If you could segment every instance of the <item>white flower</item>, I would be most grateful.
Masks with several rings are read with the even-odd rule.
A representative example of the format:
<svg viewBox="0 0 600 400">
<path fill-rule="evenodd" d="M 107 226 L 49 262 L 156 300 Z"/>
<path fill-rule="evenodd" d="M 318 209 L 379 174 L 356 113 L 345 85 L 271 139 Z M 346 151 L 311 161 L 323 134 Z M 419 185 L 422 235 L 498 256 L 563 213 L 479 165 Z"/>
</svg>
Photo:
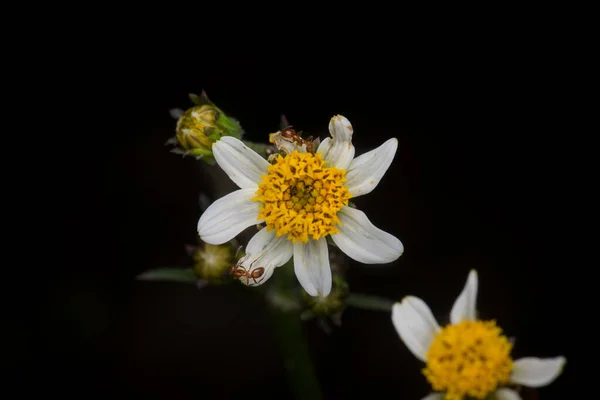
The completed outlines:
<svg viewBox="0 0 600 400">
<path fill-rule="evenodd" d="M 492 394 L 497 400 L 517 400 L 522 399 L 517 392 L 509 388 L 499 388 L 506 384 L 514 384 L 532 387 L 541 387 L 549 384 L 559 376 L 566 362 L 564 356 L 544 359 L 527 357 L 513 361 L 509 354 L 513 346 L 493 321 L 477 321 L 476 300 L 478 283 L 476 271 L 472 270 L 469 275 L 465 287 L 453 305 L 450 316 L 450 325 L 440 328 L 430 309 L 424 301 L 416 297 L 408 296 L 393 306 L 392 321 L 401 339 L 415 356 L 427 364 L 423 372 L 436 392 L 426 396 L 421 400 L 459 400 L 466 396 L 483 399 Z"/>
<path fill-rule="evenodd" d="M 330 293 L 332 280 L 326 236 L 330 235 L 335 244 L 352 259 L 366 264 L 389 263 L 396 260 L 403 252 L 403 245 L 397 238 L 375 227 L 363 212 L 348 206 L 348 199 L 369 193 L 377 186 L 393 160 L 397 147 L 397 140 L 393 137 L 379 147 L 356 158 L 352 138 L 353 130 L 350 122 L 340 114 L 330 119 L 329 130 L 332 137 L 323 140 L 315 153 L 296 151 L 277 157 L 272 165 L 236 138 L 224 136 L 212 146 L 212 150 L 217 163 L 240 189 L 217 200 L 204 212 L 198 223 L 198 232 L 204 243 L 219 244 L 229 241 L 247 227 L 261 223 L 266 225 L 249 242 L 246 253 L 233 271 L 246 284 L 254 286 L 264 283 L 272 274 L 274 269 L 284 264 L 293 256 L 296 276 L 306 292 L 313 296 L 326 296 Z"/>
</svg>

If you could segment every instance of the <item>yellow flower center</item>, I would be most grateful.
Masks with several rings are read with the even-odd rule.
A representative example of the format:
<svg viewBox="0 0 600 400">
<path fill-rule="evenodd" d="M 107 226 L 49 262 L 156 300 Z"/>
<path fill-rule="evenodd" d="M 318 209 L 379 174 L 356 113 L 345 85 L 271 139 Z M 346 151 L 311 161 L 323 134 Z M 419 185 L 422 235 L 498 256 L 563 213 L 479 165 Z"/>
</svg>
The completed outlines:
<svg viewBox="0 0 600 400">
<path fill-rule="evenodd" d="M 267 231 L 276 230 L 276 236 L 287 235 L 288 240 L 306 242 L 311 238 L 315 240 L 327 235 L 339 232 L 335 225 L 341 223 L 336 214 L 344 206 L 348 204 L 348 200 L 351 196 L 346 185 L 345 170 L 325 167 L 321 154 L 301 153 L 295 151 L 283 157 L 279 155 L 274 164 L 269 166 L 267 175 L 263 176 L 255 196 L 252 200 L 262 203 L 258 217 L 265 220 Z"/>
<path fill-rule="evenodd" d="M 512 345 L 505 336 L 501 335 L 502 329 L 496 326 L 495 321 L 476 321 L 466 320 L 459 323 L 442 328 L 435 338 L 426 355 L 427 365 L 423 372 L 435 391 L 446 392 L 446 400 L 461 400 L 466 396 L 482 399 L 495 390 L 500 385 L 507 383 L 513 366 L 513 362 L 510 356 Z"/>
</svg>

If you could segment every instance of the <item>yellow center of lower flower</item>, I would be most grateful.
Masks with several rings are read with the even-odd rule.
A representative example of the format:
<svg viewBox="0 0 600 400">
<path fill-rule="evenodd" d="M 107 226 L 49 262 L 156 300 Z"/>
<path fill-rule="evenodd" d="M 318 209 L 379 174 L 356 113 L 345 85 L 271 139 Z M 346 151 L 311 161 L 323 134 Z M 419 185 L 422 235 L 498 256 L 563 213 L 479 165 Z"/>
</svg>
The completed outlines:
<svg viewBox="0 0 600 400">
<path fill-rule="evenodd" d="M 495 321 L 476 321 L 466 320 L 459 323 L 442 328 L 435 338 L 426 355 L 427 364 L 423 372 L 435 391 L 446 392 L 446 400 L 461 400 L 466 396 L 479 399 L 483 399 L 500 385 L 507 383 L 513 366 L 513 362 L 510 356 L 512 345 L 505 336 L 501 334 L 502 330 L 496 326 Z"/>
<path fill-rule="evenodd" d="M 337 213 L 342 207 L 348 204 L 348 200 L 351 196 L 346 185 L 345 170 L 325 167 L 321 154 L 301 153 L 296 151 L 283 157 L 279 155 L 274 164 L 269 166 L 267 175 L 263 176 L 255 196 L 252 200 L 262 202 L 258 218 L 265 220 L 267 230 L 276 230 L 276 236 L 287 235 L 288 240 L 306 242 L 311 238 L 316 240 L 329 234 L 334 234 L 339 231 L 335 225 L 340 223 Z"/>
</svg>

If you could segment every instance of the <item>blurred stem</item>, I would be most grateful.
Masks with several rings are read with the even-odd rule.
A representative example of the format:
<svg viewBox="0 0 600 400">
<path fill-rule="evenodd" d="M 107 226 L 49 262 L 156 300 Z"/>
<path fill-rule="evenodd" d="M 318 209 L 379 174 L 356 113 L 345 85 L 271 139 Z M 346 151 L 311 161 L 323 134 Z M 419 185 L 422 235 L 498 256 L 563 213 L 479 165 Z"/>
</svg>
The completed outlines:
<svg viewBox="0 0 600 400">
<path fill-rule="evenodd" d="M 345 300 L 347 305 L 357 308 L 375 311 L 380 311 L 391 312 L 394 302 L 388 299 L 368 295 L 351 293 Z"/>
<path fill-rule="evenodd" d="M 289 381 L 297 400 L 318 400 L 323 398 L 314 371 L 307 344 L 303 333 L 299 310 L 285 311 L 274 307 L 270 307 L 273 324 L 280 350 L 284 359 Z M 287 296 L 295 290 L 295 276 L 292 264 L 290 262 L 277 270 L 273 277 L 273 290 Z"/>
<path fill-rule="evenodd" d="M 177 267 L 164 267 L 146 271 L 138 275 L 135 279 L 141 280 L 154 281 L 171 281 L 187 283 L 197 283 L 198 279 L 192 269 L 188 268 L 185 269 Z"/>
</svg>

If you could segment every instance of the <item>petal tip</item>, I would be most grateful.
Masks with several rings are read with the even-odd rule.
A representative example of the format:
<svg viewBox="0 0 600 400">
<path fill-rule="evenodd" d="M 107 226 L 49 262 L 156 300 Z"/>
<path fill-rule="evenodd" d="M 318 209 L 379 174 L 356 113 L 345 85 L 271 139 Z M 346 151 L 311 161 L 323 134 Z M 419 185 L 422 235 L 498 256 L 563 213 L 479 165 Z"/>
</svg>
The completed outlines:
<svg viewBox="0 0 600 400">
<path fill-rule="evenodd" d="M 402 303 L 400 302 L 395 302 L 392 306 L 391 318 L 393 323 L 395 324 L 399 321 L 396 321 L 401 318 L 402 308 Z"/>
<path fill-rule="evenodd" d="M 338 121 L 341 122 L 349 122 L 347 118 L 340 114 L 335 114 L 329 121 L 333 123 Z"/>
<path fill-rule="evenodd" d="M 402 243 L 399 239 L 396 238 L 397 240 L 396 248 L 394 249 L 395 253 L 391 256 L 388 262 L 389 263 L 397 261 L 404 253 L 404 247 Z"/>
<path fill-rule="evenodd" d="M 213 143 L 211 149 L 212 147 L 213 154 L 216 150 L 218 152 L 226 146 L 230 145 L 230 142 L 229 144 L 227 139 L 226 141 L 227 136 L 223 136 L 218 140 Z"/>
<path fill-rule="evenodd" d="M 331 294 L 332 285 L 331 281 L 327 282 L 326 280 L 323 282 L 321 282 L 317 285 L 316 290 L 316 294 L 312 295 L 314 297 L 319 297 L 323 299 L 324 299 L 329 296 L 330 292 Z"/>
<path fill-rule="evenodd" d="M 387 150 L 392 156 L 390 159 L 390 163 L 397 150 L 399 142 L 397 138 L 393 137 L 384 142 L 380 147 L 381 147 Z"/>
<path fill-rule="evenodd" d="M 233 143 L 237 142 L 241 142 L 240 140 L 232 136 L 223 136 L 213 144 L 232 142 Z"/>
<path fill-rule="evenodd" d="M 398 238 L 398 245 L 397 254 L 396 258 L 392 261 L 395 261 L 401 256 L 404 254 L 404 246 L 400 240 Z"/>
<path fill-rule="evenodd" d="M 558 356 L 560 357 L 557 357 L 558 366 L 559 370 L 558 371 L 558 375 L 562 374 L 563 371 L 566 365 L 567 361 L 566 357 L 562 356 Z"/>
<path fill-rule="evenodd" d="M 566 364 L 566 358 L 563 356 L 557 356 L 559 357 L 549 358 L 526 357 L 516 360 L 514 363 L 513 371 L 511 375 L 511 383 L 519 384 L 530 387 L 535 388 L 547 386 L 556 380 L 561 375 Z"/>
<path fill-rule="evenodd" d="M 205 243 L 213 245 L 219 245 L 225 243 L 217 240 L 215 240 L 209 236 L 205 236 L 199 233 L 199 236 L 201 240 Z"/>
<path fill-rule="evenodd" d="M 342 115 L 339 114 L 332 117 L 329 124 L 330 133 L 335 137 L 334 130 L 341 134 L 344 139 L 348 140 L 352 137 L 353 129 L 352 125 L 348 119 Z"/>
<path fill-rule="evenodd" d="M 206 230 L 201 222 L 202 222 L 202 219 L 200 219 L 198 223 L 197 230 L 197 232 L 201 239 L 204 240 L 203 238 L 204 234 L 205 236 Z"/>
</svg>

